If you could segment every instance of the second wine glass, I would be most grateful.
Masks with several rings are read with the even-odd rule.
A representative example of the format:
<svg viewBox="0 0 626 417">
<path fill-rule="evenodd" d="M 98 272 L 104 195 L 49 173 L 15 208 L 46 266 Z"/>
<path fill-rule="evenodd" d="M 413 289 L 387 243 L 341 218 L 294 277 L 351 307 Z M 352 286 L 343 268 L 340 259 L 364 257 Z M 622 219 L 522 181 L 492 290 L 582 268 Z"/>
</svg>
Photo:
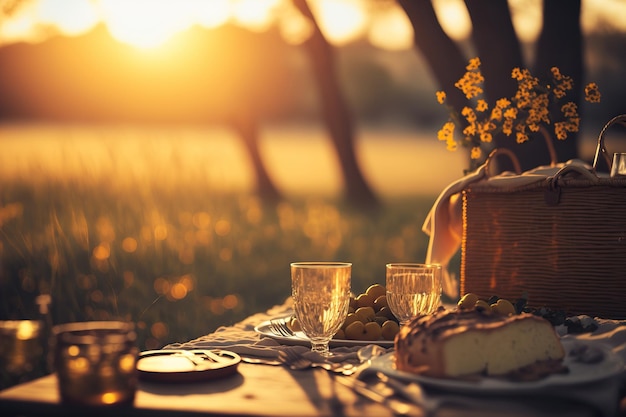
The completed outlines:
<svg viewBox="0 0 626 417">
<path fill-rule="evenodd" d="M 439 307 L 442 288 L 442 267 L 438 264 L 400 263 L 391 263 L 386 265 L 386 278 L 387 300 L 390 309 L 402 325 L 406 324 L 409 320 L 417 316 L 432 313 Z"/>
</svg>

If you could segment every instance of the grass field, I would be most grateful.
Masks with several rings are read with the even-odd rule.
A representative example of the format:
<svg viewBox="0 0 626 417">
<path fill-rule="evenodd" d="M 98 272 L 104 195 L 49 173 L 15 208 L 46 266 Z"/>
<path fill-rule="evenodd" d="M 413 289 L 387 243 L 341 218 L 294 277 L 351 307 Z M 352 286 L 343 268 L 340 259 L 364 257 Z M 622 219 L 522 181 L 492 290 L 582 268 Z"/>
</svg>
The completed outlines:
<svg viewBox="0 0 626 417">
<path fill-rule="evenodd" d="M 358 291 L 375 282 L 384 282 L 384 264 L 389 261 L 424 259 L 427 238 L 421 231 L 421 225 L 433 198 L 400 198 L 387 201 L 384 210 L 378 214 L 363 212 L 323 198 L 299 199 L 274 205 L 264 205 L 255 195 L 201 192 L 193 186 L 181 186 L 176 189 L 144 188 L 139 192 L 116 189 L 107 183 L 87 184 L 50 182 L 37 184 L 14 183 L 3 185 L 0 216 L 1 280 L 1 319 L 37 318 L 35 296 L 50 292 L 53 300 L 53 320 L 59 322 L 121 318 L 137 323 L 142 349 L 158 348 L 167 343 L 196 337 L 281 302 L 290 294 L 289 262 L 297 260 L 345 260 L 353 262 L 353 290 Z"/>
</svg>

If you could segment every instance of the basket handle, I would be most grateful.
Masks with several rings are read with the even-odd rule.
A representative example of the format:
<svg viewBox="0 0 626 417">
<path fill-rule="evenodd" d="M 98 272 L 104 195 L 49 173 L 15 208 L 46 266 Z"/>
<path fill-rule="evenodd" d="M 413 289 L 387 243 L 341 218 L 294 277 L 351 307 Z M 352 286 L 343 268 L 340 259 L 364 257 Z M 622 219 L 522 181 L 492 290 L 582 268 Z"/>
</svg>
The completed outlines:
<svg viewBox="0 0 626 417">
<path fill-rule="evenodd" d="M 612 160 L 607 151 L 604 142 L 604 137 L 607 129 L 615 124 L 620 123 L 626 126 L 626 114 L 622 114 L 614 117 L 608 122 L 605 125 L 602 129 L 599 135 L 595 154 L 593 162 L 592 169 L 595 173 L 600 154 L 603 156 L 610 170 L 612 166 Z"/>
<path fill-rule="evenodd" d="M 574 172 L 585 178 L 593 183 L 597 183 L 599 181 L 599 177 L 592 171 L 582 166 L 576 165 L 566 165 L 557 172 L 551 179 L 551 183 L 556 186 L 558 180 L 562 177 L 571 172 Z"/>
<path fill-rule="evenodd" d="M 490 169 L 492 161 L 499 155 L 505 155 L 509 157 L 513 164 L 516 174 L 520 175 L 522 172 L 520 163 L 515 153 L 510 150 L 506 148 L 496 148 L 489 154 L 485 161 L 484 168 L 485 166 L 485 175 L 487 178 L 490 177 Z"/>
<path fill-rule="evenodd" d="M 550 158 L 550 166 L 554 167 L 558 164 L 558 159 L 556 151 L 553 142 L 552 137 L 549 133 L 547 129 L 544 125 L 540 125 L 539 130 L 543 137 L 546 143 L 546 147 L 547 147 Z"/>
<path fill-rule="evenodd" d="M 514 152 L 506 148 L 496 148 L 490 153 L 485 162 L 485 173 L 486 177 L 490 177 L 490 162 L 500 154 L 507 155 L 512 162 L 514 169 L 517 175 L 521 175 L 522 173 L 520 162 Z M 558 159 L 555 148 L 551 136 L 543 125 L 541 125 L 539 130 L 545 141 L 550 158 L 550 167 L 556 167 Z"/>
</svg>

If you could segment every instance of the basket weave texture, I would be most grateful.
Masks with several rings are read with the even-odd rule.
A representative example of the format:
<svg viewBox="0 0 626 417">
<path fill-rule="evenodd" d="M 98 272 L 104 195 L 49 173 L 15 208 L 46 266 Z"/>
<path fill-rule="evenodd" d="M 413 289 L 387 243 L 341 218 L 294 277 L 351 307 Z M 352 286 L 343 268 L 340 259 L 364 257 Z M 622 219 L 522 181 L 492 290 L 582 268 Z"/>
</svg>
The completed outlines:
<svg viewBox="0 0 626 417">
<path fill-rule="evenodd" d="M 551 179 L 516 189 L 490 186 L 488 181 L 481 181 L 473 184 L 463 191 L 463 235 L 461 245 L 461 294 L 471 292 L 484 296 L 496 295 L 514 300 L 526 293 L 529 305 L 537 307 L 544 306 L 569 313 L 622 319 L 626 319 L 626 178 L 571 178 L 563 177 L 555 181 Z"/>
</svg>

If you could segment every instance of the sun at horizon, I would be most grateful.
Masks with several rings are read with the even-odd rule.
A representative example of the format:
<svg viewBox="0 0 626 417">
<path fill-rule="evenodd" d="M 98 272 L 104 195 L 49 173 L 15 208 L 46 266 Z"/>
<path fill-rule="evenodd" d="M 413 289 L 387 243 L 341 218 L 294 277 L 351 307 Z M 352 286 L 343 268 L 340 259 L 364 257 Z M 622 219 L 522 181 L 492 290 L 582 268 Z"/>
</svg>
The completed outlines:
<svg viewBox="0 0 626 417">
<path fill-rule="evenodd" d="M 112 37 L 119 41 L 144 49 L 156 48 L 162 45 L 170 39 L 177 33 L 187 28 L 194 23 L 193 18 L 193 9 L 189 8 L 190 3 L 184 3 L 176 4 L 171 2 L 142 0 L 135 0 L 131 2 L 120 0 L 102 0 L 100 4 L 104 21 Z"/>
</svg>

